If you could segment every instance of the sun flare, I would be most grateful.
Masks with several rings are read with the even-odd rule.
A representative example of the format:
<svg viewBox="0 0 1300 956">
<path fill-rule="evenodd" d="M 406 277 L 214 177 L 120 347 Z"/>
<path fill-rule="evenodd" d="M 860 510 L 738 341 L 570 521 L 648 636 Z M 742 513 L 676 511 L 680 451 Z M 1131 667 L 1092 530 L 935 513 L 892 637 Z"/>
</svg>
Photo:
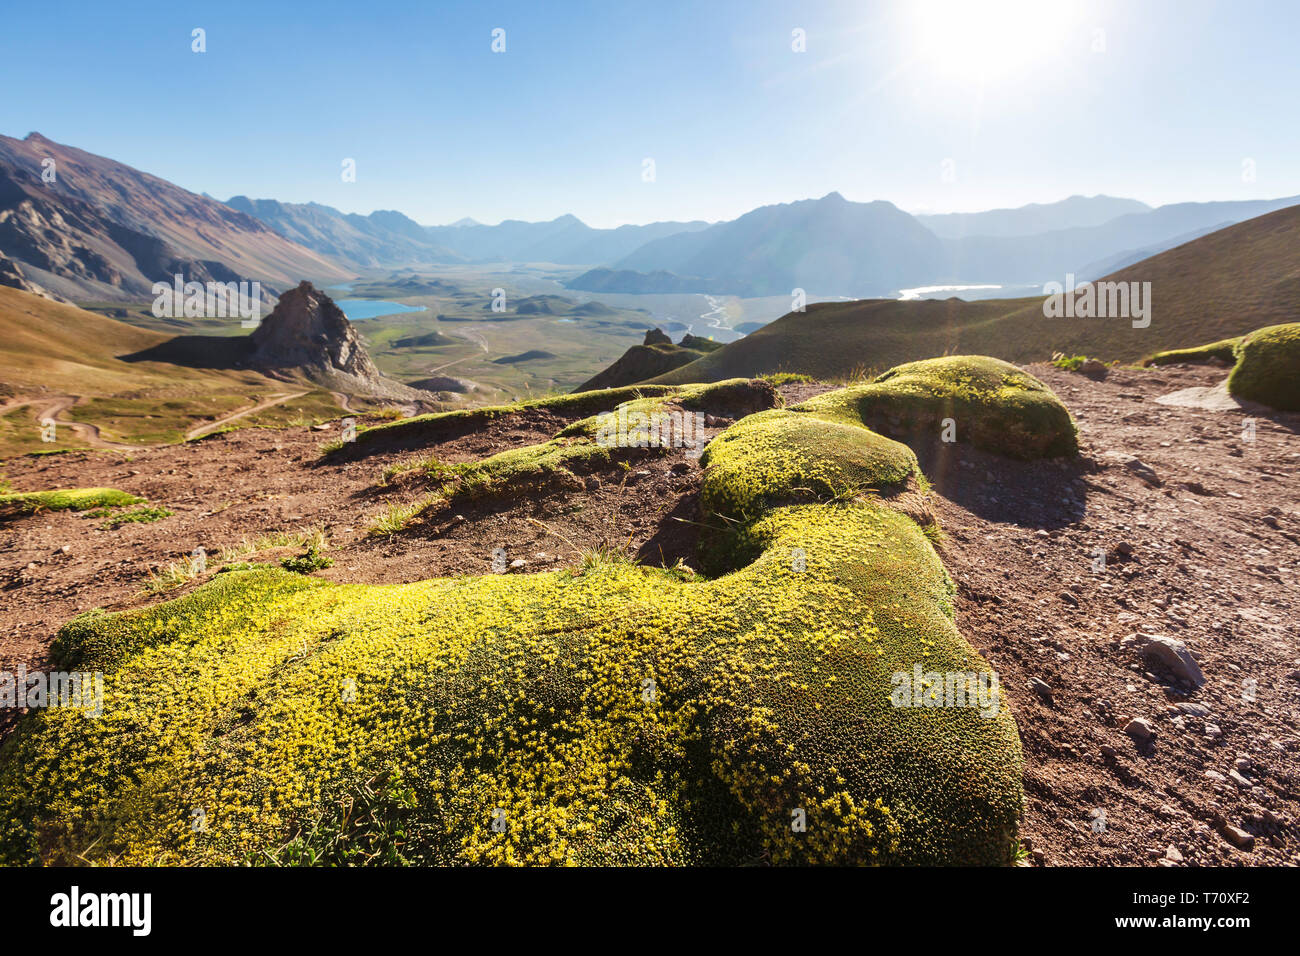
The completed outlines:
<svg viewBox="0 0 1300 956">
<path fill-rule="evenodd" d="M 914 44 L 918 61 L 939 76 L 961 79 L 992 78 L 1021 72 L 1048 62 L 1060 53 L 1070 32 L 1081 28 L 1074 5 L 1066 0 L 919 0 L 911 7 Z"/>
</svg>

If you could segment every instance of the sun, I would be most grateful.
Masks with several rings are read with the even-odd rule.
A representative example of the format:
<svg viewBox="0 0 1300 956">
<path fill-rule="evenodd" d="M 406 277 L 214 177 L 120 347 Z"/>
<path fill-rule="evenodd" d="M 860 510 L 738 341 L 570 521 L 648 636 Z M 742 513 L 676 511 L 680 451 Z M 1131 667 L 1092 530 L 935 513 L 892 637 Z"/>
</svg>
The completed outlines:
<svg viewBox="0 0 1300 956">
<path fill-rule="evenodd" d="M 1060 56 L 1071 31 L 1079 28 L 1076 4 L 1070 0 L 911 0 L 908 5 L 911 16 L 912 41 L 916 61 L 939 77 L 964 80 L 997 78 L 1026 72 L 1046 64 Z"/>
</svg>

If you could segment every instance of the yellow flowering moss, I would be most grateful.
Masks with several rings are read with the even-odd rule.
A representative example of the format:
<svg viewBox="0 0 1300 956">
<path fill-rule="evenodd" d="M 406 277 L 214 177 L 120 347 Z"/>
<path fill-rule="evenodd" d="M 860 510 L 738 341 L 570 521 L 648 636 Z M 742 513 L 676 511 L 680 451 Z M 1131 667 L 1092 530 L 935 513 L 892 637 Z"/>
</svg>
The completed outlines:
<svg viewBox="0 0 1300 956">
<path fill-rule="evenodd" d="M 0 863 L 389 862 L 460 864 L 1000 863 L 1008 860 L 1022 803 L 1022 755 L 1013 719 L 1004 705 L 992 717 L 971 707 L 895 707 L 892 676 L 921 664 L 926 671 L 988 673 L 987 666 L 959 634 L 952 617 L 953 584 L 917 522 L 865 492 L 905 481 L 916 473 L 911 451 L 846 419 L 768 411 L 738 422 L 710 447 L 704 492 L 707 521 L 730 518 L 731 532 L 714 542 L 719 575 L 682 580 L 669 571 L 598 561 L 580 570 L 431 580 L 402 585 L 341 585 L 260 566 L 228 571 L 185 597 L 149 608 L 83 616 L 64 627 L 54 653 L 61 668 L 105 671 L 102 716 L 55 708 L 30 714 L 0 753 Z M 582 431 L 562 439 L 573 446 L 592 442 Z"/>
<path fill-rule="evenodd" d="M 923 434 L 935 440 L 941 436 L 943 419 L 953 419 L 956 439 L 1010 457 L 1026 459 L 1077 455 L 1077 429 L 1067 409 L 1047 386 L 1030 374 L 1002 360 L 983 356 L 947 356 L 903 364 L 887 371 L 868 384 L 817 396 L 793 409 L 884 430 L 895 435 Z"/>
</svg>

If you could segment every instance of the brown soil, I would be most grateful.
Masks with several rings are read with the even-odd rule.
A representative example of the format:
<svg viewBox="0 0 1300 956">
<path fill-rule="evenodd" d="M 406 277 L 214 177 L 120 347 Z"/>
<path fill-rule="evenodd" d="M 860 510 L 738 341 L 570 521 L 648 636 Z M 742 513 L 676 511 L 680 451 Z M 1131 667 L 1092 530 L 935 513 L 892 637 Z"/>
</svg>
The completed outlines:
<svg viewBox="0 0 1300 956">
<path fill-rule="evenodd" d="M 1242 415 L 1155 404 L 1157 395 L 1220 381 L 1223 370 L 1185 367 L 1112 371 L 1104 381 L 1035 365 L 1079 420 L 1084 455 L 1077 464 L 1012 462 L 956 444 L 917 449 L 937 492 L 935 507 L 947 535 L 940 549 L 959 588 L 958 624 L 998 672 L 1015 713 L 1027 756 L 1024 835 L 1039 863 L 1135 866 L 1179 855 L 1188 864 L 1297 863 L 1300 688 L 1300 588 L 1296 579 L 1300 485 L 1300 416 L 1258 415 L 1255 442 L 1242 442 Z M 177 513 L 161 521 L 102 531 L 103 520 L 56 512 L 0 523 L 0 669 L 42 666 L 51 640 L 65 620 L 94 607 L 114 609 L 161 599 L 143 592 L 149 572 L 202 548 L 210 555 L 268 532 L 323 527 L 330 536 L 333 566 L 317 574 L 338 581 L 399 582 L 441 575 L 490 572 L 498 547 L 517 573 L 576 565 L 583 550 L 607 547 L 655 564 L 694 563 L 700 465 L 682 453 L 632 459 L 580 477 L 584 486 L 525 489 L 433 510 L 402 535 L 368 536 L 369 517 L 429 490 L 416 478 L 379 485 L 385 466 L 434 454 L 445 462 L 467 461 L 549 438 L 564 421 L 544 412 L 507 417 L 420 451 L 392 451 L 358 460 L 318 461 L 318 447 L 336 434 L 304 428 L 232 431 L 200 442 L 123 454 L 92 451 L 11 460 L 3 467 L 17 490 L 106 485 L 136 493 Z M 1138 631 L 1179 637 L 1196 653 L 1208 683 L 1194 691 L 1119 647 L 1121 638 Z M 1155 729 L 1154 741 L 1138 746 L 1121 728 L 1130 717 L 1145 717 Z M 827 387 L 802 385 L 782 388 L 785 400 L 795 402 Z M 1242 849 L 1226 838 L 1231 826 L 1253 836 L 1253 849 Z M 1151 468 L 1158 483 L 1119 456 L 1127 453 Z M 1028 687 L 1033 678 L 1047 683 L 1050 703 Z M 293 552 L 283 548 L 250 557 L 273 561 Z M 1093 571 L 1097 549 L 1108 556 L 1103 570 Z"/>
<path fill-rule="evenodd" d="M 1013 462 L 967 450 L 922 456 L 941 499 L 937 509 L 948 538 L 941 552 L 959 588 L 958 624 L 998 672 L 1015 712 L 1027 758 L 1025 836 L 1040 863 L 1132 866 L 1179 856 L 1189 865 L 1254 865 L 1298 862 L 1300 670 L 1298 557 L 1300 506 L 1300 415 L 1257 417 L 1255 442 L 1244 442 L 1242 415 L 1157 405 L 1152 399 L 1181 388 L 1216 384 L 1224 370 L 1180 366 L 1111 372 L 1101 383 L 1047 366 L 1030 367 L 1069 405 L 1080 427 L 1083 458 L 1078 465 Z M 1162 634 L 1184 641 L 1199 661 L 1207 683 L 1194 692 L 1118 645 L 1134 632 Z M 1122 730 L 1128 718 L 1146 718 L 1156 730 L 1154 741 L 1140 746 Z M 1155 487 L 1111 453 L 1134 455 L 1154 471 Z M 1244 851 L 1224 836 L 1230 825 L 1253 835 L 1253 850 Z M 1033 678 L 1049 685 L 1050 704 L 1028 687 Z M 1208 715 L 1185 714 L 1178 703 L 1204 705 Z M 1101 572 L 1092 570 L 1098 550 L 1109 555 Z M 1228 777 L 1236 767 L 1244 783 Z"/>
</svg>

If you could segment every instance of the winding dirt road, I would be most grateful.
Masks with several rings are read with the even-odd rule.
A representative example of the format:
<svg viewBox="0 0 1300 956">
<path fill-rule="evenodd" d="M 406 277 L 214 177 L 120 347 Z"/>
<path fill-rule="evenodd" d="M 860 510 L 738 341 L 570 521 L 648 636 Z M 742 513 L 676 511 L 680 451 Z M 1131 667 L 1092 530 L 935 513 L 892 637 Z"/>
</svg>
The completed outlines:
<svg viewBox="0 0 1300 956">
<path fill-rule="evenodd" d="M 113 441 L 103 438 L 100 427 L 91 423 L 75 421 L 64 417 L 65 413 L 81 400 L 81 396 L 55 395 L 42 397 L 16 396 L 0 406 L 0 416 L 26 406 L 37 406 L 35 417 L 38 423 L 52 420 L 58 426 L 67 428 L 92 447 L 119 450 L 138 450 L 162 445 L 134 444 Z M 274 394 L 267 399 L 216 420 L 190 429 L 184 435 L 185 440 L 191 440 L 249 415 L 302 396 L 308 392 L 302 391 Z M 343 407 L 351 410 L 342 393 L 332 393 Z"/>
</svg>

